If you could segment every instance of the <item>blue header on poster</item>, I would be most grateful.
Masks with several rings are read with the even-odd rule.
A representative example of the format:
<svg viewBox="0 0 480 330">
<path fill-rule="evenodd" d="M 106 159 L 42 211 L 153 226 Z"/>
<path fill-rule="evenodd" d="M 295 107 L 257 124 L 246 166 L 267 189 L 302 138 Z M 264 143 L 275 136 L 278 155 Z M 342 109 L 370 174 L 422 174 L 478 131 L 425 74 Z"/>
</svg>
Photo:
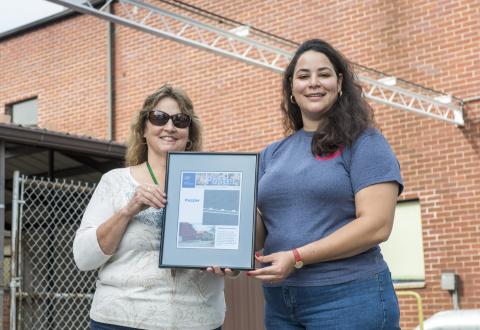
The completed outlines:
<svg viewBox="0 0 480 330">
<path fill-rule="evenodd" d="M 187 172 L 188 173 L 183 173 L 182 184 L 182 188 L 195 188 L 195 182 L 196 174 Z"/>
</svg>

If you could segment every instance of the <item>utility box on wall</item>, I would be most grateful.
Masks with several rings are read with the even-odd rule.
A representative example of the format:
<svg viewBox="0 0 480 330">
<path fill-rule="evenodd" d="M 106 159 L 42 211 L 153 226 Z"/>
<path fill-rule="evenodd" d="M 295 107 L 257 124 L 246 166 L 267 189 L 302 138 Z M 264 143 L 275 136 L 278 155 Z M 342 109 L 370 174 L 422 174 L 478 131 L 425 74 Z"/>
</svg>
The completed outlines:
<svg viewBox="0 0 480 330">
<path fill-rule="evenodd" d="M 441 288 L 444 290 L 453 291 L 457 289 L 458 277 L 453 271 L 446 271 L 441 273 Z"/>
</svg>

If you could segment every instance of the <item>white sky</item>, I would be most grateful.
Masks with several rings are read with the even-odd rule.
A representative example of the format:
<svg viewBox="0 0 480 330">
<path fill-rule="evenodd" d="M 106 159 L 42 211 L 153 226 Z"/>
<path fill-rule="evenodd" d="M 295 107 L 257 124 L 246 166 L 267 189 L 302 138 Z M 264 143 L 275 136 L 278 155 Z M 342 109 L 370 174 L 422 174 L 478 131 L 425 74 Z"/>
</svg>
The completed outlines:
<svg viewBox="0 0 480 330">
<path fill-rule="evenodd" d="M 65 9 L 66 8 L 44 0 L 0 0 L 0 33 L 7 31 L 45 17 L 49 16 Z"/>
</svg>

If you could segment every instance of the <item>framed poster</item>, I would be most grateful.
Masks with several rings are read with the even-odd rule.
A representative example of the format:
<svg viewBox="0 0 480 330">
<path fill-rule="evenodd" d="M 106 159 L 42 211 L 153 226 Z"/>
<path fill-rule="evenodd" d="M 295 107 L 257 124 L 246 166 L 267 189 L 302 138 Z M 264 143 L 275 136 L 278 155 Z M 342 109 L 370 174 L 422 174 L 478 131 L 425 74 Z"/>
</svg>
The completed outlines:
<svg viewBox="0 0 480 330">
<path fill-rule="evenodd" d="M 168 152 L 165 186 L 168 202 L 165 209 L 161 238 L 159 267 L 174 268 L 205 268 L 209 266 L 216 266 L 241 270 L 249 270 L 254 268 L 254 254 L 258 165 L 259 156 L 255 153 L 219 153 L 197 152 Z"/>
</svg>

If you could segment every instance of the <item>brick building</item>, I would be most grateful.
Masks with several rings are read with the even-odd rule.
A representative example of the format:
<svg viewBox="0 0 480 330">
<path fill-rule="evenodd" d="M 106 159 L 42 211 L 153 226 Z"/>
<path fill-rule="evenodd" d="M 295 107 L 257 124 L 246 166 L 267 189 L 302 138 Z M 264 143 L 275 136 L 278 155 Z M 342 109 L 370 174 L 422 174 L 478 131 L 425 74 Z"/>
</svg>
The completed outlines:
<svg viewBox="0 0 480 330">
<path fill-rule="evenodd" d="M 429 0 L 268 1 L 227 1 L 189 0 L 189 4 L 298 42 L 315 37 L 327 40 L 344 53 L 351 61 L 464 100 L 464 127 L 455 125 L 370 102 L 375 110 L 376 121 L 399 158 L 406 187 L 400 199 L 418 204 L 424 263 L 424 279 L 410 288 L 421 294 L 426 318 L 439 311 L 453 308 L 449 291 L 441 289 L 440 275 L 447 270 L 458 274 L 460 282 L 459 292 L 461 308 L 480 308 L 480 137 L 480 5 L 479 0 Z M 8 116 L 12 111 L 12 106 L 22 101 L 36 99 L 38 126 L 52 130 L 123 142 L 127 135 L 132 114 L 140 108 L 145 97 L 165 82 L 182 86 L 189 94 L 204 125 L 204 149 L 210 151 L 259 151 L 267 144 L 283 136 L 280 111 L 281 76 L 276 73 L 120 25 L 115 25 L 112 48 L 108 45 L 109 23 L 89 15 L 64 14 L 0 36 L 0 111 Z M 244 318 L 262 319 L 262 300 L 258 284 L 242 279 L 228 284 L 226 290 L 231 305 L 225 329 L 252 329 L 259 324 Z M 416 304 L 412 298 L 400 296 L 402 328 L 412 328 L 418 323 Z M 109 49 L 113 49 L 113 91 L 112 122 L 109 121 L 109 90 L 108 86 Z M 248 306 L 238 306 L 235 302 L 248 300 Z M 404 237 L 405 245 L 410 245 L 409 237 Z"/>
</svg>

